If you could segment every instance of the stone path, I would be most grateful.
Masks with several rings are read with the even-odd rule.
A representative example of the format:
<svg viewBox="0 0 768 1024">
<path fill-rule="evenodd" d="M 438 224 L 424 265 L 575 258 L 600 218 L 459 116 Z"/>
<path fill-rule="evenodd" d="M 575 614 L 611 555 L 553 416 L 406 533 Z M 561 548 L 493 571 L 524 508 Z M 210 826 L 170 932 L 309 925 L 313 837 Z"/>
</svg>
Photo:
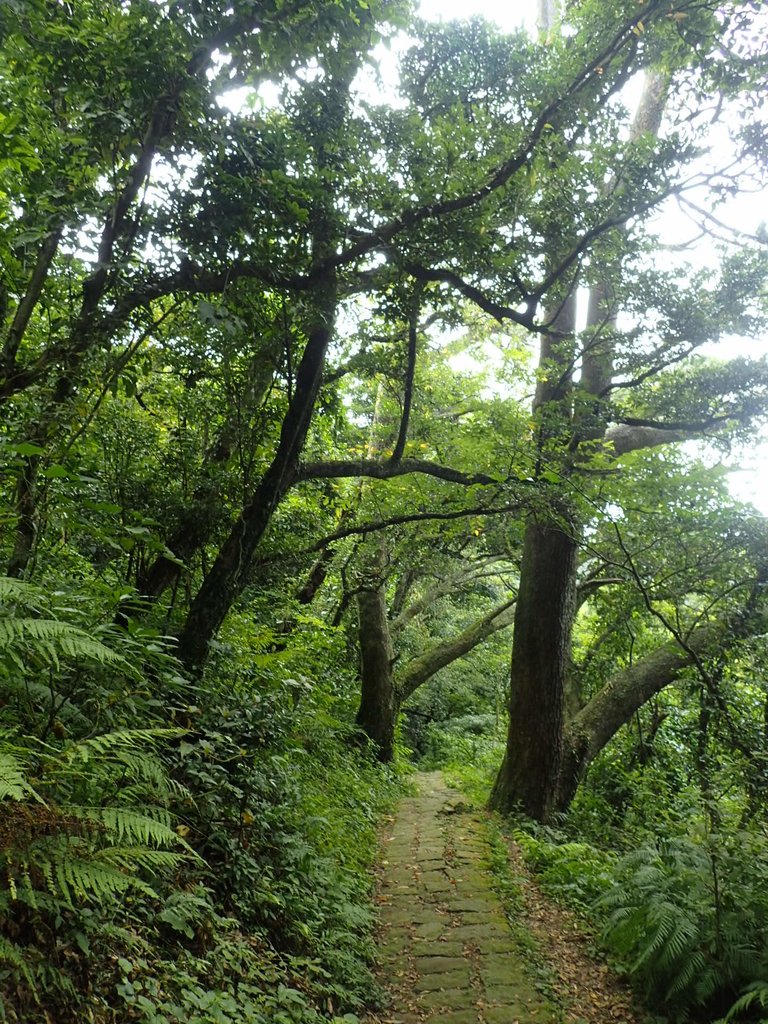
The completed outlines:
<svg viewBox="0 0 768 1024">
<path fill-rule="evenodd" d="M 417 775 L 418 795 L 402 800 L 385 846 L 380 892 L 381 932 L 378 951 L 382 981 L 390 995 L 391 1005 L 378 1020 L 391 1024 L 422 1024 L 429 1021 L 444 1024 L 554 1024 L 562 1014 L 533 987 L 531 970 L 514 939 L 486 863 L 487 848 L 481 819 L 462 805 L 460 795 L 446 787 L 439 773 Z"/>
</svg>

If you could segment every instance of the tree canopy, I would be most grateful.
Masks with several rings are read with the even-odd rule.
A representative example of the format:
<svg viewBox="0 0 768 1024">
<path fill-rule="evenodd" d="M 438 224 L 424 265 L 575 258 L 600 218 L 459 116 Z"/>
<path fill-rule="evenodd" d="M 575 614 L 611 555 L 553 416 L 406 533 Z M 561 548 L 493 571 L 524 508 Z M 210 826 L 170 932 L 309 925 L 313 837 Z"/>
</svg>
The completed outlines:
<svg viewBox="0 0 768 1024">
<path fill-rule="evenodd" d="M 498 716 L 505 700 L 509 737 L 488 796 L 492 807 L 549 823 L 570 807 L 589 771 L 598 777 L 635 725 L 644 735 L 634 756 L 643 766 L 674 701 L 697 700 L 699 733 L 684 740 L 704 791 L 715 788 L 712 750 L 728 747 L 741 824 L 764 819 L 765 695 L 761 672 L 768 546 L 764 517 L 731 496 L 719 454 L 755 442 L 768 414 L 766 228 L 729 226 L 731 201 L 766 189 L 768 32 L 761 2 L 596 0 L 540 5 L 537 31 L 504 32 L 482 19 L 431 24 L 400 0 L 234 3 L 11 0 L 0 8 L 0 376 L 4 582 L 0 582 L 5 801 L 49 809 L 77 851 L 80 874 L 67 875 L 61 848 L 23 859 L 10 839 L 8 908 L 27 895 L 15 938 L 30 946 L 47 878 L 63 907 L 88 891 L 103 900 L 132 885 L 154 900 L 150 877 L 183 869 L 206 886 L 193 857 L 227 867 L 215 912 L 242 914 L 295 952 L 323 935 L 330 916 L 303 937 L 290 929 L 306 907 L 306 893 L 266 885 L 263 905 L 241 895 L 269 858 L 249 799 L 276 828 L 294 753 L 323 722 L 322 755 L 354 773 L 327 735 L 355 737 L 369 779 L 397 754 L 401 711 L 417 752 L 431 741 L 417 718 Z M 284 868 L 295 855 L 291 829 L 318 797 L 310 777 L 280 830 Z M 386 47 L 397 59 L 395 81 L 378 67 Z M 120 772 L 129 780 L 115 810 L 109 802 Z M 147 746 L 147 770 L 130 757 L 131 743 Z M 153 789 L 159 795 L 147 820 L 135 816 Z M 731 357 L 733 339 L 756 353 Z M 0 957 L 24 959 L 10 944 Z"/>
</svg>

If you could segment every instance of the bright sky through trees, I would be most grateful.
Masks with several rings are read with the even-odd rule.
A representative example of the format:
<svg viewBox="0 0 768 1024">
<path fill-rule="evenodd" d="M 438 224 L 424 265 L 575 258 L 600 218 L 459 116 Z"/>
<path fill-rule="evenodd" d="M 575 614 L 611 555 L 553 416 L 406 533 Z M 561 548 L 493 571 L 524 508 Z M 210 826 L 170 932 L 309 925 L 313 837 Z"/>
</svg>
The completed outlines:
<svg viewBox="0 0 768 1024">
<path fill-rule="evenodd" d="M 423 17 L 436 20 L 462 19 L 481 16 L 496 23 L 502 30 L 510 31 L 524 25 L 534 29 L 536 20 L 536 4 L 527 0 L 512 0 L 508 3 L 479 0 L 421 0 L 419 11 Z M 742 500 L 752 502 L 764 515 L 768 515 L 768 478 L 763 470 L 768 460 L 768 442 L 763 431 L 763 441 L 749 450 L 736 452 L 725 461 L 735 469 L 730 476 L 730 487 L 735 496 Z M 717 211 L 717 222 L 711 220 L 706 226 L 723 237 L 732 237 L 725 227 L 754 236 L 758 223 L 768 220 L 768 195 L 748 193 L 735 197 Z M 677 246 L 696 238 L 701 220 L 691 206 L 685 209 L 673 199 L 656 216 L 660 236 L 666 246 Z M 751 355 L 758 358 L 768 355 L 768 338 L 762 338 L 758 348 L 754 342 L 735 338 L 729 340 L 725 358 L 737 355 Z M 706 238 L 686 251 L 685 258 L 694 263 L 706 263 L 710 258 L 713 240 Z M 718 356 L 716 349 L 702 349 L 702 354 Z M 690 447 L 698 451 L 702 446 L 697 442 L 691 442 Z"/>
<path fill-rule="evenodd" d="M 535 4 L 526 0 L 512 0 L 508 3 L 479 0 L 422 0 L 419 8 L 421 16 L 431 19 L 441 19 L 466 18 L 479 15 L 493 21 L 503 30 L 510 30 L 525 24 L 532 26 L 535 24 Z"/>
</svg>

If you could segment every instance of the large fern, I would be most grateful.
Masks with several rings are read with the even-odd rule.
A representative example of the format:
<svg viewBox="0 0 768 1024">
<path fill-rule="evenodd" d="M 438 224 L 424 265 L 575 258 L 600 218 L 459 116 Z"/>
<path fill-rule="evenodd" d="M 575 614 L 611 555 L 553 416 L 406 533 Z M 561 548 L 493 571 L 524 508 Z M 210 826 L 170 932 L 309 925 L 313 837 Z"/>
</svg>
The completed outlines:
<svg viewBox="0 0 768 1024">
<path fill-rule="evenodd" d="M 728 1024 L 739 1017 L 745 1011 L 751 1011 L 758 1006 L 764 1010 L 768 1010 L 768 980 L 760 979 L 749 984 L 739 998 L 733 1003 L 724 1019 L 724 1024 Z M 767 1024 L 768 1018 L 762 1016 L 757 1024 Z"/>
<path fill-rule="evenodd" d="M 28 780 L 28 767 L 26 757 L 27 752 L 15 746 L 8 745 L 0 747 L 0 801 L 9 798 L 16 800 L 23 800 L 29 797 L 40 799 Z"/>
<path fill-rule="evenodd" d="M 79 761 L 87 762 L 94 758 L 102 761 L 114 757 L 126 763 L 126 754 L 130 755 L 134 751 L 143 749 L 145 755 L 148 748 L 156 746 L 159 741 L 181 737 L 185 730 L 177 728 L 134 728 L 132 729 L 118 729 L 69 744 L 60 754 L 61 758 L 69 762 Z M 142 762 L 130 759 L 138 771 L 142 769 Z"/>
<path fill-rule="evenodd" d="M 68 623 L 53 619 L 22 617 L 4 618 L 0 619 L 0 649 L 4 656 L 18 663 L 20 651 L 25 651 L 27 661 L 31 657 L 44 663 L 59 666 L 61 658 L 91 660 L 103 665 L 119 666 L 126 674 L 135 675 L 136 671 L 126 660 L 81 629 Z"/>
<path fill-rule="evenodd" d="M 22 670 L 32 662 L 59 667 L 61 659 L 91 661 L 100 665 L 108 665 L 119 668 L 122 673 L 136 677 L 138 671 L 127 660 L 83 629 L 57 616 L 50 611 L 48 596 L 42 589 L 31 584 L 0 575 L 0 659 L 6 659 Z"/>
<path fill-rule="evenodd" d="M 180 733 L 179 729 L 115 729 L 57 745 L 0 731 L 0 806 L 4 811 L 0 831 L 0 859 L 4 867 L 6 900 L 22 900 L 35 907 L 43 894 L 70 905 L 79 898 L 102 899 L 131 887 L 152 893 L 147 878 L 155 871 L 170 868 L 191 851 L 173 828 L 166 806 L 172 795 L 181 795 L 154 750 Z M 41 587 L 0 576 L 0 669 L 6 678 L 21 677 L 27 690 L 39 683 L 41 666 L 59 669 L 63 660 L 84 660 L 118 669 L 122 675 L 138 676 L 135 666 L 78 626 L 56 618 Z"/>
<path fill-rule="evenodd" d="M 132 888 L 152 897 L 154 890 L 145 877 L 173 867 L 192 851 L 173 827 L 171 816 L 164 804 L 174 789 L 160 763 L 152 754 L 152 746 L 180 730 L 121 730 L 69 744 L 59 751 L 41 743 L 23 753 L 5 737 L 0 739 L 0 792 L 5 802 L 4 827 L 0 829 L 0 856 L 3 862 L 6 897 L 38 907 L 43 892 L 71 907 L 78 900 L 87 898 L 98 901 Z M 111 794 L 112 803 L 89 805 L 71 801 L 81 793 Z M 142 806 L 130 806 L 129 799 L 144 797 Z M 119 770 L 120 788 L 114 789 L 115 769 Z M 136 752 L 144 747 L 143 757 Z"/>
<path fill-rule="evenodd" d="M 28 607 L 34 605 L 41 597 L 42 593 L 39 587 L 12 577 L 0 576 L 0 604 L 19 603 Z"/>
<path fill-rule="evenodd" d="M 717 850 L 709 842 L 680 838 L 651 847 L 639 848 L 618 865 L 616 883 L 596 904 L 606 916 L 604 938 L 613 951 L 619 955 L 649 997 L 677 1007 L 710 1005 L 723 1001 L 749 981 L 760 976 L 766 962 L 765 924 L 768 907 L 763 906 L 761 879 L 740 877 L 744 870 L 743 855 L 721 843 Z M 747 844 L 751 838 L 744 836 L 741 843 Z"/>
<path fill-rule="evenodd" d="M 88 922 L 107 920 L 128 892 L 134 901 L 157 900 L 173 882 L 182 860 L 196 856 L 175 828 L 169 808 L 172 800 L 188 800 L 190 794 L 170 777 L 161 755 L 168 741 L 184 733 L 179 729 L 103 727 L 102 722 L 125 723 L 127 716 L 116 709 L 115 699 L 127 698 L 131 713 L 145 706 L 150 714 L 134 719 L 151 723 L 150 688 L 133 683 L 143 681 L 138 665 L 147 663 L 166 672 L 162 653 L 144 658 L 144 647 L 101 628 L 91 636 L 75 600 L 68 609 L 56 605 L 57 598 L 30 584 L 0 576 L 0 858 L 0 918 L 4 922 L 0 945 L 0 972 L 6 980 L 2 988 L 35 1000 L 52 987 L 63 992 L 73 981 L 55 965 L 55 949 L 41 936 L 54 935 L 68 922 L 77 934 L 88 932 Z"/>
</svg>

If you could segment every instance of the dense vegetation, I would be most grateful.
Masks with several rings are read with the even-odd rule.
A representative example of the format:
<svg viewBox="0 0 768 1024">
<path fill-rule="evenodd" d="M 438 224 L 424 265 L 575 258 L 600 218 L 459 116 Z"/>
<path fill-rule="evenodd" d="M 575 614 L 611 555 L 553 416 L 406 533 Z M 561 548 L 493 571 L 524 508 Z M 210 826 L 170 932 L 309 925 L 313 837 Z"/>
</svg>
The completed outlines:
<svg viewBox="0 0 768 1024">
<path fill-rule="evenodd" d="M 766 187 L 768 46 L 765 5 L 755 0 L 599 0 L 539 5 L 539 30 L 503 34 L 484 22 L 425 24 L 404 3 L 379 0 L 197 2 L 193 0 L 13 0 L 0 6 L 0 465 L 0 801 L 0 998 L 5 1020 L 217 1024 L 351 1019 L 376 998 L 371 976 L 371 874 L 378 822 L 395 797 L 406 758 L 455 768 L 495 810 L 518 816 L 520 842 L 546 886 L 590 914 L 651 1005 L 676 1020 L 759 1014 L 768 1004 L 768 700 L 765 637 L 768 536 L 763 516 L 731 496 L 718 456 L 755 440 L 768 414 L 768 363 L 758 355 L 767 320 L 765 227 L 729 228 L 732 202 Z"/>
</svg>

